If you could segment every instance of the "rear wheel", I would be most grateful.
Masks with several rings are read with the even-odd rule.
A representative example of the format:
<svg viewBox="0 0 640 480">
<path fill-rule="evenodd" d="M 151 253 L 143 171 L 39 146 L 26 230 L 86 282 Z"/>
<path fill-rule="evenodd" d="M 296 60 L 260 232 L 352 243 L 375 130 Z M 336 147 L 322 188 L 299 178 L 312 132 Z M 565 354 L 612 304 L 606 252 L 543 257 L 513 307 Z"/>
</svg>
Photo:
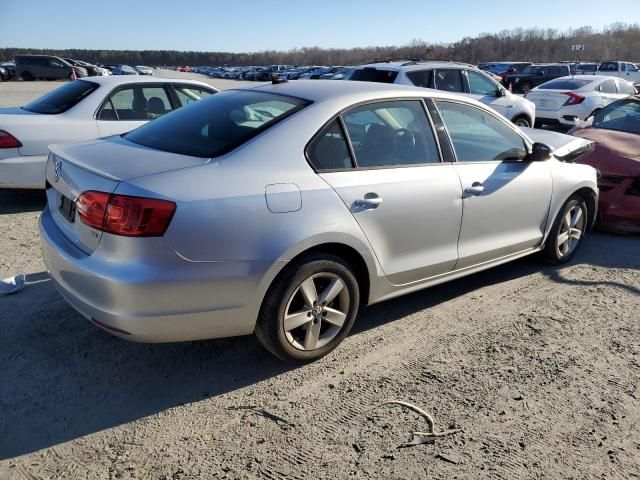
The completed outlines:
<svg viewBox="0 0 640 480">
<path fill-rule="evenodd" d="M 543 253 L 546 260 L 551 263 L 556 264 L 560 264 L 565 263 L 571 260 L 577 251 L 582 239 L 585 235 L 588 222 L 588 212 L 585 200 L 580 195 L 572 195 L 563 206 L 558 215 L 551 230 Z"/>
<path fill-rule="evenodd" d="M 279 275 L 266 294 L 258 319 L 255 332 L 258 339 L 267 350 L 283 360 L 296 363 L 309 362 L 323 357 L 339 345 L 349 332 L 356 317 L 360 301 L 358 284 L 350 267 L 338 257 L 314 254 L 290 265 Z"/>
<path fill-rule="evenodd" d="M 30 81 L 34 80 L 34 78 L 30 71 L 23 71 L 21 74 L 21 78 L 25 81 Z"/>
</svg>

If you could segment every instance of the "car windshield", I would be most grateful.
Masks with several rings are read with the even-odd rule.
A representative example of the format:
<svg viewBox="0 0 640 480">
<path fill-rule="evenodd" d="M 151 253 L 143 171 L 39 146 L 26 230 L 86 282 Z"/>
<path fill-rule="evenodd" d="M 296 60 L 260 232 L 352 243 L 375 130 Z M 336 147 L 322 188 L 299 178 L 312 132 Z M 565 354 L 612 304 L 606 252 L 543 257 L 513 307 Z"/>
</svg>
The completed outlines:
<svg viewBox="0 0 640 480">
<path fill-rule="evenodd" d="M 269 93 L 240 90 L 228 90 L 201 101 L 193 103 L 174 112 L 151 122 L 125 135 L 125 139 L 134 143 L 159 150 L 186 155 L 207 158 L 219 156 L 232 150 L 283 119 L 308 105 L 308 101 L 297 98 Z"/>
<path fill-rule="evenodd" d="M 383 83 L 393 83 L 398 75 L 397 71 L 379 69 L 373 68 L 366 68 L 358 69 L 354 70 L 349 80 L 362 81 L 376 82 Z"/>
<path fill-rule="evenodd" d="M 572 90 L 576 90 L 581 88 L 593 82 L 593 80 L 575 79 L 557 79 L 545 83 L 539 86 L 538 89 L 553 89 Z"/>
<path fill-rule="evenodd" d="M 26 105 L 22 109 L 30 112 L 44 114 L 59 114 L 71 108 L 89 95 L 98 88 L 98 84 L 83 80 L 76 80 L 60 87 Z"/>
<path fill-rule="evenodd" d="M 640 100 L 636 99 L 623 99 L 612 103 L 595 114 L 592 126 L 596 128 L 619 131 L 637 134 L 640 134 Z"/>
</svg>

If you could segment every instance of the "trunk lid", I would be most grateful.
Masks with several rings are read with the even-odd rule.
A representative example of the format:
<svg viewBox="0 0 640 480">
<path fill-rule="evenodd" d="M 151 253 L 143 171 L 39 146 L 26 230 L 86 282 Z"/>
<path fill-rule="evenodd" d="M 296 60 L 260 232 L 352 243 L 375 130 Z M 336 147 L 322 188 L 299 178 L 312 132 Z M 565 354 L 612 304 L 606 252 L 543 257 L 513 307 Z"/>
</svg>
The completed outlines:
<svg viewBox="0 0 640 480">
<path fill-rule="evenodd" d="M 190 157 L 163 152 L 132 144 L 117 136 L 105 139 L 61 146 L 57 145 L 51 146 L 46 168 L 47 200 L 54 221 L 65 237 L 83 251 L 90 254 L 97 248 L 103 233 L 83 223 L 75 210 L 75 202 L 82 193 L 89 190 L 112 193 L 123 180 L 184 168 L 201 165 L 208 159 Z"/>
<path fill-rule="evenodd" d="M 526 96 L 526 98 L 535 104 L 537 110 L 548 110 L 555 111 L 559 110 L 570 97 L 564 93 L 568 90 L 531 90 Z"/>
</svg>

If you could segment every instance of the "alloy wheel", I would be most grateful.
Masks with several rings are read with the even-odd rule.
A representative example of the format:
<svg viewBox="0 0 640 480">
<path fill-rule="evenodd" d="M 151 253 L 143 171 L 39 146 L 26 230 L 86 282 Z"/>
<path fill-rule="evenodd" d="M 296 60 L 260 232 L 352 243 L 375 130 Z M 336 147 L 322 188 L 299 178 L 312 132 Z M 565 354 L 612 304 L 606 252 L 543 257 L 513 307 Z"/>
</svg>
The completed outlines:
<svg viewBox="0 0 640 480">
<path fill-rule="evenodd" d="M 294 347 L 299 350 L 308 351 L 317 349 L 326 345 L 338 335 L 347 319 L 351 302 L 349 291 L 342 279 L 337 274 L 330 272 L 321 272 L 310 276 L 301 283 L 293 292 L 287 302 L 284 313 L 283 326 L 286 339 Z"/>
<path fill-rule="evenodd" d="M 577 201 L 568 207 L 558 231 L 556 246 L 557 250 L 557 254 L 559 258 L 563 258 L 572 254 L 581 239 L 584 232 L 585 222 L 585 215 L 582 207 Z"/>
</svg>

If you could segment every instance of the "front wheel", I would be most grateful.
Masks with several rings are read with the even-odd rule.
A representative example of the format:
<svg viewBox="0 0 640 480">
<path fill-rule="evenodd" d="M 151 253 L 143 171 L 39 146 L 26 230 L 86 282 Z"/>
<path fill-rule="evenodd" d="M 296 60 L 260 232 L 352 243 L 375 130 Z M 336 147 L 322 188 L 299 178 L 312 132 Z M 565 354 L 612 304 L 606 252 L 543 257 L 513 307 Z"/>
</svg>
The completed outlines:
<svg viewBox="0 0 640 480">
<path fill-rule="evenodd" d="M 275 280 L 266 295 L 257 321 L 255 333 L 261 344 L 273 354 L 283 360 L 295 363 L 302 363 L 316 360 L 326 355 L 338 346 L 348 334 L 356 317 L 360 301 L 358 283 L 349 265 L 339 258 L 329 255 L 312 255 L 288 266 Z"/>
<path fill-rule="evenodd" d="M 529 119 L 527 117 L 523 116 L 519 116 L 514 119 L 513 122 L 516 126 L 525 128 L 529 128 L 531 127 L 531 123 Z"/>
<path fill-rule="evenodd" d="M 585 200 L 580 195 L 572 195 L 563 206 L 556 219 L 549 234 L 545 248 L 543 252 L 544 258 L 549 262 L 555 264 L 562 264 L 571 260 L 577 251 L 582 239 L 585 235 L 588 222 L 588 212 Z"/>
</svg>

